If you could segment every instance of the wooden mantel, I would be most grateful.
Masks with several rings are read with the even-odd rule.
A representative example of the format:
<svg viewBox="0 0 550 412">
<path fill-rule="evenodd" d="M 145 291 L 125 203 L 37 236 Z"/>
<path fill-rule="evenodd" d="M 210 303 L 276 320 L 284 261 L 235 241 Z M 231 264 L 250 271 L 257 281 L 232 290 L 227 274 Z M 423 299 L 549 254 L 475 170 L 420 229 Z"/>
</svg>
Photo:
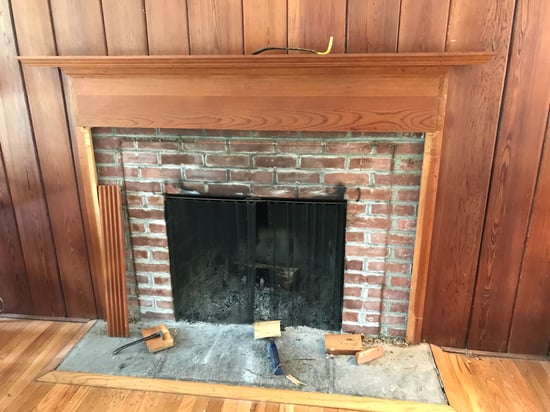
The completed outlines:
<svg viewBox="0 0 550 412">
<path fill-rule="evenodd" d="M 259 130 L 400 132 L 426 132 L 422 175 L 407 334 L 408 342 L 419 342 L 421 335 L 428 270 L 437 194 L 439 168 L 449 72 L 453 67 L 486 63 L 494 54 L 487 52 L 466 53 L 430 53 L 338 54 L 322 56 L 303 54 L 243 56 L 76 56 L 20 57 L 24 65 L 60 68 L 69 80 L 71 117 L 75 127 L 75 141 L 78 154 L 78 176 L 88 239 L 93 251 L 93 272 L 97 279 L 102 279 L 104 264 L 97 199 L 97 182 L 90 127 L 124 127 Z"/>
</svg>

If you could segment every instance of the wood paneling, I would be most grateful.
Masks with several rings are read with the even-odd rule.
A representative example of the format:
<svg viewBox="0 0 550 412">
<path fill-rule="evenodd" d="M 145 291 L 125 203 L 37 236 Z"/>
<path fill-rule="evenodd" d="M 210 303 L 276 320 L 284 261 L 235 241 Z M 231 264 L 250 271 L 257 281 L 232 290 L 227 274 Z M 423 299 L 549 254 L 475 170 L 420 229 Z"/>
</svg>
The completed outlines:
<svg viewBox="0 0 550 412">
<path fill-rule="evenodd" d="M 287 47 L 287 5 L 285 1 L 277 0 L 243 0 L 243 21 L 245 54 L 249 54 L 259 49 L 266 47 Z"/>
<path fill-rule="evenodd" d="M 152 55 L 184 55 L 189 54 L 189 41 L 187 17 L 187 0 L 145 0 L 147 29 L 149 52 Z"/>
<path fill-rule="evenodd" d="M 506 351 L 516 293 L 533 198 L 550 102 L 550 54 L 548 48 L 550 44 L 550 30 L 541 30 L 550 18 L 550 6 L 546 0 L 519 0 L 517 8 L 514 35 L 498 135 L 491 182 L 491 191 L 488 204 L 468 340 L 468 347 L 499 352 Z M 532 289 L 531 282 L 544 284 L 545 274 L 524 272 L 524 286 Z M 543 311 L 532 313 L 534 322 L 544 328 Z M 548 234 L 529 240 L 542 245 L 549 242 Z M 541 306 L 546 305 L 546 301 L 524 303 Z M 550 330 L 550 316 L 546 320 L 546 330 Z M 529 317 L 517 320 L 527 325 Z M 536 329 L 526 335 L 538 334 Z"/>
<path fill-rule="evenodd" d="M 147 35 L 144 0 L 102 0 L 102 5 L 107 45 L 107 50 L 109 55 L 139 55 L 148 53 L 147 39 Z"/>
<path fill-rule="evenodd" d="M 549 354 L 550 350 L 550 304 L 548 304 L 548 296 L 550 289 L 550 243 L 548 239 L 550 231 L 550 129 L 547 125 L 544 149 L 536 194 L 533 206 L 527 242 L 525 248 L 515 307 L 512 321 L 508 351 L 515 353 Z"/>
<path fill-rule="evenodd" d="M 188 6 L 189 30 L 190 54 L 243 54 L 243 13 L 241 0 L 188 0 Z"/>
<path fill-rule="evenodd" d="M 346 37 L 346 0 L 288 0 L 288 43 L 289 47 L 307 48 L 322 51 L 326 50 L 330 36 L 334 36 L 334 41 L 332 49 L 332 53 L 343 53 L 346 47 L 345 43 Z"/>
<path fill-rule="evenodd" d="M 348 0 L 347 21 L 347 53 L 356 53 L 396 52 L 399 29 L 399 21 L 401 0 Z"/>
<path fill-rule="evenodd" d="M 33 313 L 33 305 L 26 273 L 21 246 L 14 213 L 14 208 L 11 197 L 6 176 L 2 154 L 1 145 L 0 146 L 0 257 L 0 297 L 2 301 L 0 305 L 2 312 L 30 314 Z M 0 133 L 6 133 L 5 122 L 2 111 L 0 111 Z"/>
<path fill-rule="evenodd" d="M 483 66 L 457 69 L 449 81 L 448 110 L 444 133 L 443 151 L 440 171 L 434 235 L 433 235 L 423 333 L 423 338 L 430 342 L 460 347 L 465 345 L 479 253 L 494 148 L 514 10 L 514 0 L 495 2 L 487 0 L 479 2 L 452 2 L 447 39 L 447 51 L 493 49 L 497 54 L 489 63 Z"/>
<path fill-rule="evenodd" d="M 34 147 L 34 141 L 29 119 L 20 69 L 16 58 L 17 54 L 14 33 L 8 0 L 1 0 L 0 5 L 0 29 L 3 45 L 0 49 L 0 83 L 2 87 L 1 107 L 5 124 L 0 137 L 7 178 L 10 183 L 11 195 L 15 213 L 35 314 L 58 316 L 65 316 L 65 307 L 57 270 L 57 262 L 52 242 L 52 233 L 41 180 L 41 175 Z M 18 6 L 25 7 L 26 2 L 13 1 L 14 11 Z"/>
<path fill-rule="evenodd" d="M 413 52 L 441 51 L 445 50 L 445 45 L 448 23 L 450 0 L 402 0 L 401 7 L 398 50 L 401 52 Z M 467 7 L 466 3 L 458 2 L 456 8 L 461 9 Z"/>
<path fill-rule="evenodd" d="M 60 277 L 68 317 L 95 317 L 97 312 L 87 255 L 87 248 L 84 235 L 68 129 L 64 107 L 64 99 L 59 74 L 55 69 L 41 68 L 24 68 L 24 74 L 36 144 L 52 226 L 52 230 Z M 56 55 L 56 50 L 53 30 L 49 16 L 49 6 L 47 0 L 14 1 L 13 7 L 20 54 L 29 54 Z"/>
</svg>

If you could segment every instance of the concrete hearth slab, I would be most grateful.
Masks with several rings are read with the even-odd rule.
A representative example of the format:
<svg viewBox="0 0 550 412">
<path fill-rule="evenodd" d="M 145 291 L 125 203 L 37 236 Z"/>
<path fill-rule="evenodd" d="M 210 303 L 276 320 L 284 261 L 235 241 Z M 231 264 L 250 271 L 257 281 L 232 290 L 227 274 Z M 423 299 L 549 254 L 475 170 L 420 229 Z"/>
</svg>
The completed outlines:
<svg viewBox="0 0 550 412">
<path fill-rule="evenodd" d="M 299 389 L 283 376 L 272 376 L 268 354 L 268 340 L 254 340 L 252 325 L 226 325 L 178 322 L 167 324 L 174 336 L 175 347 L 155 353 L 149 353 L 144 343 L 131 346 L 113 357 L 112 351 L 119 346 L 141 337 L 140 329 L 153 325 L 143 323 L 131 324 L 130 338 L 111 338 L 107 336 L 106 325 L 103 321 L 98 321 L 60 364 L 57 370 L 207 382 L 365 396 L 443 404 L 448 403 L 439 383 L 437 370 L 428 345 L 402 346 L 384 344 L 385 356 L 370 363 L 358 366 L 353 356 L 334 356 L 325 354 L 324 335 L 327 331 L 304 327 L 288 327 L 276 341 L 285 374 L 291 374 L 307 385 Z"/>
</svg>

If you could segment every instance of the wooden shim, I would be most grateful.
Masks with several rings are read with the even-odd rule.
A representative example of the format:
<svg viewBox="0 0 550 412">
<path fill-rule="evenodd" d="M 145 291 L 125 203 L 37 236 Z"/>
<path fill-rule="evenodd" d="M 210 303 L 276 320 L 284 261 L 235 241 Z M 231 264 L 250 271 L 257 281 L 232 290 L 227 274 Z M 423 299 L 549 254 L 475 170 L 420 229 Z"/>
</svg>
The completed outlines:
<svg viewBox="0 0 550 412">
<path fill-rule="evenodd" d="M 361 365 L 384 356 L 384 348 L 381 346 L 377 346 L 375 347 L 369 348 L 359 352 L 355 353 L 355 357 L 358 364 Z"/>
<path fill-rule="evenodd" d="M 103 230 L 105 271 L 106 302 L 105 311 L 108 328 L 108 336 L 128 337 L 129 333 L 128 310 L 126 279 L 126 265 L 122 219 L 122 206 L 120 188 L 114 185 L 99 185 L 98 190 L 100 211 Z"/>
<path fill-rule="evenodd" d="M 154 333 L 162 330 L 163 334 L 162 338 L 157 338 L 146 341 L 146 345 L 149 351 L 153 353 L 174 346 L 174 339 L 165 323 L 157 326 L 142 329 L 142 336 L 145 337 L 154 334 Z"/>
<path fill-rule="evenodd" d="M 330 354 L 339 355 L 352 355 L 364 349 L 364 347 L 362 339 L 362 335 L 358 334 L 325 334 L 325 344 L 326 352 Z"/>
<path fill-rule="evenodd" d="M 280 320 L 274 321 L 263 321 L 254 323 L 254 339 L 258 339 L 270 337 L 280 337 L 281 333 Z"/>
</svg>

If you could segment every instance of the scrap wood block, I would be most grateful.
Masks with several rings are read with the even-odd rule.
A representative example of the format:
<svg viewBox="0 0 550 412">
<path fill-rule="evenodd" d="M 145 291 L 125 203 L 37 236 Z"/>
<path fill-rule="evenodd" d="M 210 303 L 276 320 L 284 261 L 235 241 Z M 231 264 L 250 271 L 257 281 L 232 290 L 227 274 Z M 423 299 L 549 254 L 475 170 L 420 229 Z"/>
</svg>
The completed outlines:
<svg viewBox="0 0 550 412">
<path fill-rule="evenodd" d="M 281 332 L 280 319 L 275 321 L 264 321 L 254 322 L 254 339 L 258 339 L 270 337 L 281 337 Z"/>
<path fill-rule="evenodd" d="M 163 336 L 145 341 L 149 351 L 153 353 L 174 346 L 174 340 L 169 330 L 165 324 L 162 324 L 157 326 L 142 329 L 142 336 L 145 337 L 155 333 L 159 331 L 163 331 Z"/>
<path fill-rule="evenodd" d="M 352 355 L 359 351 L 363 350 L 364 346 L 361 334 L 325 334 L 325 343 L 326 353 L 337 355 Z"/>
<path fill-rule="evenodd" d="M 376 347 L 369 348 L 355 353 L 356 360 L 359 365 L 364 364 L 384 356 L 384 350 L 382 346 L 374 346 Z"/>
</svg>

